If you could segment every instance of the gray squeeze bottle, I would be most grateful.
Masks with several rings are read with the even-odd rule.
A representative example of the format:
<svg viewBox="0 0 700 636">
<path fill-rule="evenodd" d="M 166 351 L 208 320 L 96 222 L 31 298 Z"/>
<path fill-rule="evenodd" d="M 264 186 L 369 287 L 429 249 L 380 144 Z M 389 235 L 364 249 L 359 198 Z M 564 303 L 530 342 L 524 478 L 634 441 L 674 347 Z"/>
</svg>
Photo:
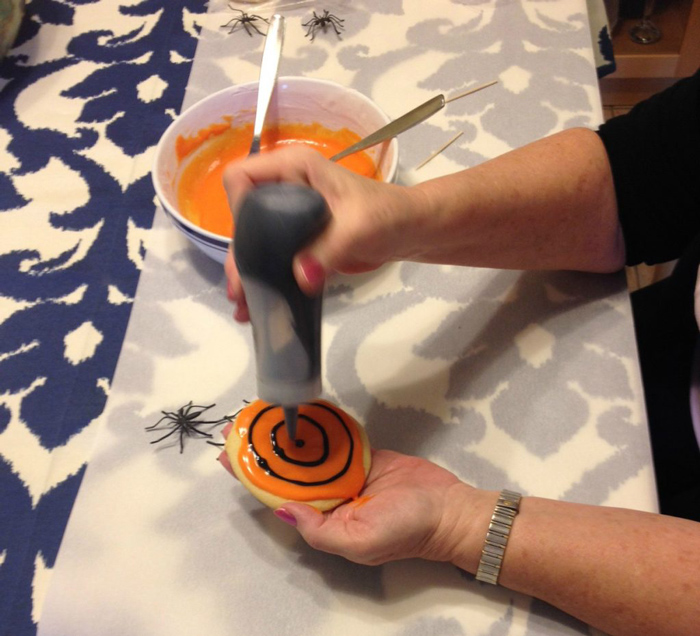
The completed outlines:
<svg viewBox="0 0 700 636">
<path fill-rule="evenodd" d="M 269 183 L 251 190 L 244 199 L 236 219 L 234 237 L 234 256 L 246 297 L 253 333 L 257 374 L 258 397 L 262 400 L 283 406 L 288 436 L 295 441 L 299 404 L 315 399 L 321 392 L 321 334 L 322 296 L 308 297 L 299 287 L 293 275 L 292 264 L 295 253 L 323 229 L 329 218 L 326 202 L 318 192 L 307 186 L 285 183 Z"/>
</svg>

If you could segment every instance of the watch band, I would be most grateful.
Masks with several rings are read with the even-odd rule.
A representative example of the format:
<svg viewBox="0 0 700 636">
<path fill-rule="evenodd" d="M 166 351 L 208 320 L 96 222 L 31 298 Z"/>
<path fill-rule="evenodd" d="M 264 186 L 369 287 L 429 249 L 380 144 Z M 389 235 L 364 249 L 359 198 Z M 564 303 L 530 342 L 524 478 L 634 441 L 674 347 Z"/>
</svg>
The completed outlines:
<svg viewBox="0 0 700 636">
<path fill-rule="evenodd" d="M 476 575 L 476 579 L 493 585 L 497 584 L 500 571 L 514 518 L 518 514 L 522 495 L 516 492 L 504 489 L 500 494 L 492 515 L 481 556 Z"/>
</svg>

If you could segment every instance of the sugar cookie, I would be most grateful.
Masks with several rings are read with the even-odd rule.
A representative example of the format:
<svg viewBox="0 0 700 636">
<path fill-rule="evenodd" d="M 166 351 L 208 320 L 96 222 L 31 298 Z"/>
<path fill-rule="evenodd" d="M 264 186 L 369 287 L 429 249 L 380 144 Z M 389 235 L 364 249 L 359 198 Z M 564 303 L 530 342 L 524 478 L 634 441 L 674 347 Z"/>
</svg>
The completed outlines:
<svg viewBox="0 0 700 636">
<path fill-rule="evenodd" d="M 321 511 L 329 510 L 350 499 L 357 497 L 362 489 L 371 464 L 370 445 L 363 427 L 339 407 L 327 401 L 320 400 L 300 405 L 296 440 L 290 440 L 286 431 L 283 408 L 258 400 L 245 407 L 238 413 L 226 441 L 225 449 L 234 472 L 243 485 L 265 505 L 275 509 L 289 501 L 306 503 Z"/>
</svg>

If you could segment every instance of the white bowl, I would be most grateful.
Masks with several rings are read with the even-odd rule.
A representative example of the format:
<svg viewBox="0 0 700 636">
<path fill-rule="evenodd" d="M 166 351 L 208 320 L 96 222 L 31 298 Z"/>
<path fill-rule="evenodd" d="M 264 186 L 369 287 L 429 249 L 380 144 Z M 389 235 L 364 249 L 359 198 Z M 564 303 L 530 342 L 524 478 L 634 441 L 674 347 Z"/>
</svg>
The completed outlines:
<svg viewBox="0 0 700 636">
<path fill-rule="evenodd" d="M 153 182 L 158 198 L 174 226 L 207 255 L 220 262 L 224 262 L 231 238 L 204 230 L 183 216 L 178 209 L 177 194 L 178 179 L 182 170 L 175 148 L 179 136 L 189 137 L 213 124 L 225 122 L 227 117 L 232 117 L 231 126 L 243 125 L 254 121 L 258 83 L 254 82 L 224 89 L 205 98 L 181 113 L 165 131 L 158 144 L 152 171 Z M 362 138 L 390 122 L 388 116 L 370 99 L 357 91 L 329 81 L 297 77 L 281 77 L 278 81 L 268 112 L 268 121 L 275 121 L 305 124 L 318 123 L 331 130 L 347 128 Z M 390 142 L 365 150 L 378 167 L 384 181 L 391 182 L 395 179 L 398 165 L 398 143 L 395 138 Z"/>
</svg>

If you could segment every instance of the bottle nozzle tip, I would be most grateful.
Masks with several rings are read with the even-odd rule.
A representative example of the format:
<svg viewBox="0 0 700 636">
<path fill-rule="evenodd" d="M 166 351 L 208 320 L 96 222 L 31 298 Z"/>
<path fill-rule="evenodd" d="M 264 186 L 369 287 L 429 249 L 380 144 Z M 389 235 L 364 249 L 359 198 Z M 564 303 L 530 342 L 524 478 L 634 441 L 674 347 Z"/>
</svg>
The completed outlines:
<svg viewBox="0 0 700 636">
<path fill-rule="evenodd" d="M 288 436 L 292 441 L 296 441 L 296 433 L 298 417 L 298 406 L 284 406 L 283 409 L 284 411 L 285 423 Z"/>
</svg>

